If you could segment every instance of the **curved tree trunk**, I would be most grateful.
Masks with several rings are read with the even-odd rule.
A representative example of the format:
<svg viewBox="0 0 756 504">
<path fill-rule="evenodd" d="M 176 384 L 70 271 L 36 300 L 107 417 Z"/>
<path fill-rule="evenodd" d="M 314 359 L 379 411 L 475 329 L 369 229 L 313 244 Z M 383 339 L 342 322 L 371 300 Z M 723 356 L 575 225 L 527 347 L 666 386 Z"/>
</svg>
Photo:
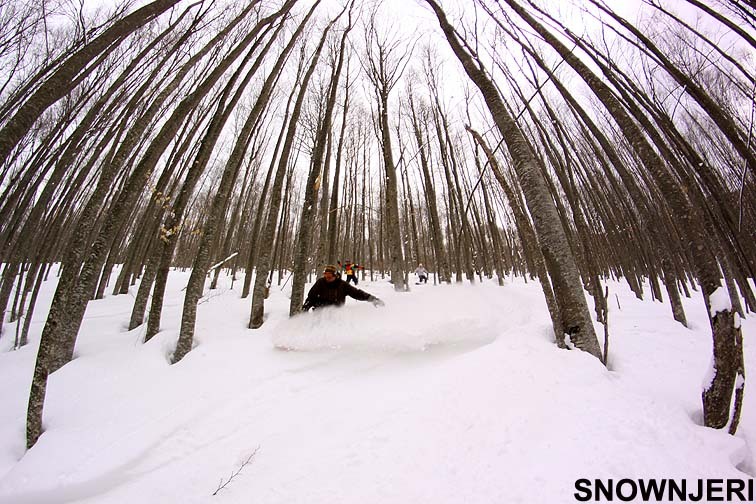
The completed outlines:
<svg viewBox="0 0 756 504">
<path fill-rule="evenodd" d="M 323 48 L 327 35 L 335 20 L 332 20 L 326 27 L 310 64 L 302 80 L 296 102 L 293 109 L 273 184 L 269 210 L 262 237 L 262 243 L 273 243 L 281 202 L 281 191 L 296 133 L 299 118 L 309 82 L 313 74 Z M 267 295 L 267 277 L 273 265 L 272 251 L 267 248 L 262 250 L 256 268 L 255 280 L 249 325 L 249 329 L 256 329 L 262 326 L 264 321 L 264 302 Z M 307 18 L 319 4 L 318 0 L 313 6 Z"/>
<path fill-rule="evenodd" d="M 438 212 L 435 189 L 431 177 L 426 151 L 426 142 L 423 138 L 414 105 L 411 93 L 409 99 L 413 130 L 419 153 L 420 163 L 425 189 L 425 193 L 430 221 L 431 235 L 431 240 L 433 247 L 436 260 L 437 271 L 440 277 L 440 281 L 450 283 L 451 279 L 443 238 Z"/>
<path fill-rule="evenodd" d="M 12 151 L 47 108 L 71 91 L 85 77 L 97 67 L 88 63 L 102 54 L 111 52 L 129 35 L 176 4 L 180 0 L 156 0 L 115 23 L 98 37 L 69 57 L 26 101 L 0 131 L 0 166 L 4 163 Z"/>
<path fill-rule="evenodd" d="M 144 188 L 158 161 L 188 114 L 201 100 L 238 56 L 246 45 L 246 41 L 242 41 L 213 71 L 194 92 L 181 101 L 149 146 L 129 177 L 126 185 L 114 202 L 99 231 L 97 237 L 91 245 L 83 266 L 74 263 L 64 270 L 65 279 L 61 277 L 43 332 L 35 366 L 27 415 L 27 449 L 34 445 L 42 432 L 42 415 L 48 375 L 63 365 L 71 359 L 75 342 L 88 300 L 94 289 L 94 282 L 104 260 L 105 248 L 117 226 L 125 217 Z M 223 39 L 228 33 L 224 29 L 206 48 Z M 251 8 L 252 4 L 231 25 L 237 24 Z M 82 234 L 80 241 L 83 248 L 86 237 Z M 167 90 L 162 99 L 167 99 L 171 90 Z M 158 111 L 146 113 L 146 117 Z M 177 79 L 186 75 L 180 73 Z"/>
<path fill-rule="evenodd" d="M 202 295 L 205 278 L 210 263 L 212 247 L 226 209 L 231 190 L 240 170 L 249 138 L 255 125 L 270 101 L 273 86 L 278 78 L 290 51 L 302 32 L 310 16 L 303 20 L 298 29 L 292 36 L 287 48 L 280 54 L 276 63 L 264 82 L 255 104 L 247 117 L 241 132 L 235 144 L 212 203 L 211 209 L 203 227 L 197 254 L 194 260 L 184 300 L 179 338 L 172 359 L 173 364 L 180 361 L 192 348 L 196 318 L 197 304 Z M 283 20 L 278 28 L 248 73 L 249 78 L 254 74 L 285 23 Z M 246 78 L 237 91 L 239 96 L 250 80 Z M 230 107 L 235 105 L 235 99 Z M 281 12 L 285 16 L 287 12 Z M 292 6 L 292 1 L 288 8 Z"/>
<path fill-rule="evenodd" d="M 740 337 L 740 326 L 736 326 L 732 310 L 721 303 L 721 297 L 727 295 L 722 284 L 718 262 L 712 252 L 706 232 L 707 228 L 699 211 L 692 205 L 686 192 L 667 170 L 666 165 L 646 139 L 645 135 L 625 110 L 610 88 L 604 83 L 573 53 L 514 0 L 503 0 L 524 20 L 552 46 L 586 83 L 612 116 L 654 180 L 675 215 L 680 221 L 680 228 L 690 244 L 689 250 L 703 294 L 705 305 L 712 329 L 714 359 L 711 383 L 706 384 L 702 397 L 705 426 L 720 428 L 727 426 L 739 362 L 742 358 L 742 348 L 734 344 Z"/>
<path fill-rule="evenodd" d="M 569 248 L 566 235 L 537 162 L 531 153 L 519 128 L 504 106 L 493 83 L 464 50 L 440 7 L 432 0 L 425 0 L 433 9 L 455 54 L 463 65 L 468 75 L 479 88 L 514 161 L 514 167 L 522 187 L 530 214 L 533 218 L 539 246 L 544 257 L 561 315 L 563 329 L 555 327 L 555 331 L 563 331 L 577 347 L 601 359 L 600 349 L 580 281 L 577 266 Z M 557 341 L 561 340 L 561 333 L 557 333 Z"/>
<path fill-rule="evenodd" d="M 297 234 L 292 283 L 292 291 L 289 311 L 289 315 L 292 316 L 300 312 L 303 300 L 308 261 L 307 262 L 308 251 L 311 247 L 313 226 L 312 221 L 316 213 L 315 209 L 318 187 L 316 180 L 321 172 L 324 154 L 332 123 L 332 116 L 335 105 L 339 82 L 344 60 L 346 40 L 348 33 L 352 30 L 351 10 L 350 13 L 349 22 L 341 37 L 337 62 L 331 76 L 330 86 L 323 118 L 321 122 L 311 160 L 311 168 L 305 187 L 305 194 L 300 219 L 300 228 Z"/>
</svg>

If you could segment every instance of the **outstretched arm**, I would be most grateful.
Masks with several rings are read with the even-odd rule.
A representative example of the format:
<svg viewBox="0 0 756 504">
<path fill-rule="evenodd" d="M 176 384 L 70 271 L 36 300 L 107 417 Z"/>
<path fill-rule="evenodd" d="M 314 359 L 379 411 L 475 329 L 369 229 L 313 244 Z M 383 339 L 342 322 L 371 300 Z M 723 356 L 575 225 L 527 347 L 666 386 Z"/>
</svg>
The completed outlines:
<svg viewBox="0 0 756 504">
<path fill-rule="evenodd" d="M 355 287 L 350 284 L 347 284 L 346 294 L 351 297 L 358 300 L 363 301 L 368 301 L 372 302 L 376 306 L 383 306 L 384 302 L 378 298 L 362 290 Z"/>
</svg>

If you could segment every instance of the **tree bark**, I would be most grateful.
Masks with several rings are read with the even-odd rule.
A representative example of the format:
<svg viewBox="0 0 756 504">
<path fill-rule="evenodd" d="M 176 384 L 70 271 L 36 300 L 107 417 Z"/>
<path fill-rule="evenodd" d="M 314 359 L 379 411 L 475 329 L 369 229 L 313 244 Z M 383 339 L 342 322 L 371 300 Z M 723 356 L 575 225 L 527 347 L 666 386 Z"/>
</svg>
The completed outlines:
<svg viewBox="0 0 756 504">
<path fill-rule="evenodd" d="M 297 129 L 297 125 L 309 82 L 318 61 L 328 33 L 336 20 L 334 19 L 325 28 L 311 62 L 302 80 L 296 102 L 293 109 L 273 184 L 269 209 L 262 237 L 262 243 L 273 243 L 277 220 L 281 204 L 281 191 Z M 264 302 L 267 295 L 267 277 L 273 263 L 272 251 L 268 249 L 263 249 L 257 263 L 249 325 L 249 329 L 256 329 L 262 326 L 264 322 Z M 320 2 L 318 0 L 313 6 L 310 15 Z"/>
<path fill-rule="evenodd" d="M 180 0 L 156 0 L 115 23 L 99 36 L 70 56 L 24 103 L 0 131 L 0 166 L 4 163 L 12 151 L 40 116 L 54 103 L 73 89 L 82 79 L 97 67 L 88 64 L 104 52 L 106 54 L 113 51 L 129 35 L 176 4 Z"/>
<path fill-rule="evenodd" d="M 628 114 L 609 87 L 600 80 L 580 59 L 513 0 L 504 0 L 510 7 L 551 45 L 580 76 L 600 100 L 615 120 L 657 185 L 680 222 L 680 227 L 690 245 L 690 252 L 704 299 L 712 330 L 714 365 L 713 377 L 710 384 L 706 384 L 702 397 L 705 426 L 720 428 L 727 426 L 739 360 L 742 359 L 742 350 L 734 343 L 740 337 L 740 327 L 735 325 L 732 309 L 717 307 L 712 310 L 712 300 L 720 295 L 723 288 L 718 263 L 710 248 L 705 224 L 696 208 L 692 205 L 686 192 L 674 179 L 668 171 L 665 164 L 647 141 L 644 134 Z"/>
<path fill-rule="evenodd" d="M 312 224 L 313 218 L 316 214 L 316 202 L 319 185 L 316 181 L 320 174 L 323 163 L 323 158 L 332 125 L 332 116 L 335 105 L 339 82 L 344 60 L 346 40 L 348 35 L 352 28 L 351 10 L 348 24 L 342 35 L 339 48 L 337 63 L 332 72 L 326 104 L 319 130 L 317 132 L 315 145 L 311 159 L 310 173 L 305 184 L 305 192 L 300 219 L 300 226 L 296 241 L 289 316 L 292 316 L 300 312 L 303 303 L 305 282 L 308 264 L 308 252 L 311 248 L 313 226 Z"/>
<path fill-rule="evenodd" d="M 538 242 L 549 272 L 561 316 L 563 329 L 555 327 L 558 342 L 563 331 L 577 347 L 600 359 L 600 349 L 582 289 L 576 263 L 569 249 L 567 238 L 536 160 L 531 153 L 519 128 L 504 106 L 494 85 L 461 45 L 441 8 L 432 0 L 426 0 L 436 14 L 442 29 L 455 54 L 462 64 L 466 72 L 480 90 L 514 161 L 514 167 L 520 181 L 530 213 L 533 218 Z"/>
</svg>

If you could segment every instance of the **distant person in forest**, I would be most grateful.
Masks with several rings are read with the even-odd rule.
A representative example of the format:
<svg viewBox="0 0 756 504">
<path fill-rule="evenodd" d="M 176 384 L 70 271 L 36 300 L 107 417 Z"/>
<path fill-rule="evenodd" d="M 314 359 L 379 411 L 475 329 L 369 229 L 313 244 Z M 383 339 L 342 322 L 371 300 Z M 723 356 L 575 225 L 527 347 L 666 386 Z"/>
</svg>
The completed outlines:
<svg viewBox="0 0 756 504">
<path fill-rule="evenodd" d="M 360 301 L 370 301 L 375 307 L 384 306 L 384 302 L 378 298 L 351 285 L 347 282 L 337 277 L 337 267 L 329 265 L 324 268 L 323 277 L 319 278 L 308 292 L 307 298 L 302 308 L 303 311 L 307 311 L 312 308 L 315 309 L 326 306 L 342 306 L 345 302 L 347 296 L 351 297 Z"/>
<path fill-rule="evenodd" d="M 346 261 L 343 265 L 339 260 L 338 264 L 343 270 L 346 276 L 346 282 L 354 281 L 355 286 L 358 285 L 357 271 L 360 269 L 364 269 L 364 267 L 350 261 Z"/>
<path fill-rule="evenodd" d="M 428 277 L 428 272 L 425 268 L 422 263 L 419 263 L 417 269 L 416 267 L 415 273 L 418 277 L 418 283 L 427 283 Z"/>
</svg>

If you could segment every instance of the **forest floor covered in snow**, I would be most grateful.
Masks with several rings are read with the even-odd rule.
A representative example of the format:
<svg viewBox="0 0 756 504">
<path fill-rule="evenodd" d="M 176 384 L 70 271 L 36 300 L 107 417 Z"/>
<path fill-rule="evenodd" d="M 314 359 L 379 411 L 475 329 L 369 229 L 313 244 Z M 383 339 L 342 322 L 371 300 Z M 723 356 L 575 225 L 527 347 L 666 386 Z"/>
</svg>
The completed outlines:
<svg viewBox="0 0 756 504">
<path fill-rule="evenodd" d="M 199 304 L 195 348 L 177 365 L 169 365 L 179 328 L 182 294 L 189 273 L 171 272 L 160 334 L 143 345 L 144 328 L 126 331 L 135 292 L 90 302 L 77 343 L 74 360 L 50 376 L 44 415 L 44 433 L 32 450 L 25 451 L 26 406 L 39 339 L 54 287 L 53 273 L 42 291 L 27 347 L 12 351 L 15 324 L 5 324 L 0 341 L 0 503 L 8 503 L 350 503 L 575 503 L 575 480 L 605 478 L 752 478 L 756 471 L 756 394 L 747 379 L 756 375 L 756 316 L 742 321 L 747 375 L 741 426 L 736 436 L 701 426 L 701 385 L 710 365 L 712 341 L 700 291 L 684 301 L 691 328 L 674 322 L 668 304 L 636 299 L 623 281 L 609 281 L 609 367 L 584 352 L 560 350 L 553 344 L 549 317 L 538 282 L 512 278 L 501 288 L 493 280 L 474 285 L 413 285 L 410 293 L 395 293 L 386 279 L 360 282 L 359 287 L 385 300 L 383 309 L 349 299 L 345 307 L 288 317 L 288 292 L 274 285 L 266 305 L 266 322 L 260 330 L 248 330 L 250 299 L 239 299 L 240 281 L 231 290 L 228 276 Z M 604 326 L 595 324 L 602 341 Z"/>
</svg>

